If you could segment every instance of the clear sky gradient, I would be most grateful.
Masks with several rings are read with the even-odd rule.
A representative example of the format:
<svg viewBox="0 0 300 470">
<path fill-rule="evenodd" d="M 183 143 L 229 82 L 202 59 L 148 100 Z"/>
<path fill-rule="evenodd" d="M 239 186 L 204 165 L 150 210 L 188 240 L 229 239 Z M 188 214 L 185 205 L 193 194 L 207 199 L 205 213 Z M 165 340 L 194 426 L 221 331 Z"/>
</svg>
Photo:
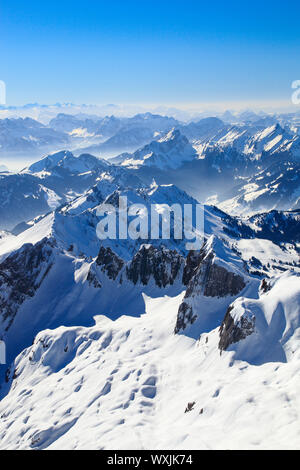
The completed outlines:
<svg viewBox="0 0 300 470">
<path fill-rule="evenodd" d="M 300 1 L 243 1 L 139 0 L 100 0 L 70 1 L 0 0 L 0 79 L 5 81 L 7 86 L 7 104 L 71 102 L 76 103 L 166 103 L 171 104 L 201 102 L 289 100 L 291 93 L 291 82 L 300 78 Z"/>
</svg>

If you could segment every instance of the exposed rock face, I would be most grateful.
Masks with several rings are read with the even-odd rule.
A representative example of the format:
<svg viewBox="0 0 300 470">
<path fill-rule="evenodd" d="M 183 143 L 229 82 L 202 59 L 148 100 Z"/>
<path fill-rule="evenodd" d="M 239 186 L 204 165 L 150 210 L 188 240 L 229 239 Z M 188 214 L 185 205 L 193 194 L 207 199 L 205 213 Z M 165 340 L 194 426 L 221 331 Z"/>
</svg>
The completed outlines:
<svg viewBox="0 0 300 470">
<path fill-rule="evenodd" d="M 175 334 L 179 333 L 179 332 L 184 330 L 189 324 L 191 325 L 196 321 L 197 317 L 197 315 L 193 313 L 193 307 L 188 303 L 184 301 L 183 301 L 179 307 L 176 325 L 174 330 Z"/>
<path fill-rule="evenodd" d="M 0 265 L 0 310 L 6 331 L 10 327 L 19 308 L 26 299 L 33 296 L 44 280 L 51 268 L 53 263 L 53 254 L 54 242 L 48 239 L 44 239 L 35 245 L 29 244 L 25 244 L 22 249 L 8 256 Z"/>
<path fill-rule="evenodd" d="M 117 190 L 116 190 L 106 198 L 105 203 L 114 206 L 116 208 L 120 207 L 119 206 L 120 192 Z"/>
<path fill-rule="evenodd" d="M 115 280 L 124 265 L 124 261 L 120 258 L 108 247 L 103 247 L 103 245 L 100 249 L 98 256 L 96 260 L 96 264 L 101 267 L 101 271 L 107 275 L 109 279 Z"/>
<path fill-rule="evenodd" d="M 205 242 L 199 253 L 191 252 L 188 257 L 183 276 L 183 281 L 187 286 L 186 293 L 182 303 L 179 308 L 176 326 L 175 327 L 175 333 L 185 329 L 189 324 L 193 324 L 197 320 L 198 312 L 194 301 L 201 296 L 208 297 L 218 297 L 235 296 L 244 288 L 246 284 L 242 275 L 238 273 L 240 269 L 236 269 L 233 273 L 232 266 L 232 260 L 237 259 L 242 266 L 242 262 L 230 251 L 230 263 L 219 262 L 216 253 L 219 249 L 225 252 L 221 241 L 214 238 Z"/>
<path fill-rule="evenodd" d="M 298 332 L 300 324 L 300 311 L 299 306 L 300 292 L 299 273 L 285 273 L 270 279 L 269 284 L 270 290 L 266 293 L 260 289 L 259 298 L 249 298 L 242 296 L 237 298 L 228 309 L 219 331 L 219 351 L 229 350 L 234 352 L 234 359 L 246 361 L 252 364 L 258 365 L 268 362 L 286 362 L 293 358 L 297 350 L 294 346 L 295 343 L 290 339 Z"/>
<path fill-rule="evenodd" d="M 88 283 L 95 288 L 101 288 L 102 286 L 100 282 L 97 277 L 95 271 L 94 273 L 92 268 L 91 268 L 88 273 L 87 280 Z"/>
<path fill-rule="evenodd" d="M 184 284 L 188 285 L 185 298 L 191 297 L 193 295 L 202 293 L 205 297 L 224 297 L 228 295 L 237 295 L 245 286 L 244 278 L 240 275 L 231 271 L 220 265 L 218 263 L 214 249 L 208 246 L 205 242 L 199 253 L 195 252 L 190 252 L 187 258 L 187 262 L 185 268 L 183 278 Z"/>
<path fill-rule="evenodd" d="M 260 290 L 262 293 L 266 293 L 271 290 L 271 285 L 265 280 L 267 279 L 263 279 L 260 286 Z"/>
<path fill-rule="evenodd" d="M 198 283 L 201 282 L 201 276 L 204 283 L 204 295 L 208 297 L 224 297 L 228 295 L 232 296 L 236 295 L 245 287 L 245 283 L 243 277 L 241 276 L 226 270 L 225 268 L 216 264 L 211 263 L 203 266 L 203 270 L 198 278 Z"/>
<path fill-rule="evenodd" d="M 200 251 L 191 250 L 188 254 L 186 259 L 186 263 L 184 268 L 182 280 L 183 284 L 187 286 L 190 281 L 194 275 L 200 263 L 200 262 L 203 258 L 203 251 L 198 252 Z"/>
<path fill-rule="evenodd" d="M 157 248 L 151 245 L 142 245 L 140 249 L 134 256 L 132 260 L 125 265 L 125 262 L 108 247 L 101 247 L 95 263 L 91 267 L 87 277 L 87 281 L 96 288 L 100 288 L 102 283 L 98 278 L 99 269 L 107 278 L 120 284 L 127 279 L 135 285 L 139 283 L 146 286 L 153 279 L 155 284 L 161 289 L 174 284 L 175 280 L 181 280 L 182 273 L 185 263 L 185 259 L 177 251 L 168 249 L 162 246 Z"/>
<path fill-rule="evenodd" d="M 221 351 L 227 349 L 230 345 L 238 342 L 244 339 L 253 333 L 255 328 L 255 317 L 253 314 L 251 317 L 247 316 L 243 316 L 236 322 L 230 313 L 234 310 L 234 306 L 230 306 L 227 311 L 224 319 L 221 325 L 220 330 L 220 335 L 219 348 Z"/>
<path fill-rule="evenodd" d="M 127 278 L 135 284 L 139 282 L 146 286 L 152 276 L 156 285 L 161 288 L 174 283 L 184 265 L 184 259 L 176 250 L 169 250 L 163 247 L 156 248 L 151 245 L 143 245 L 139 251 L 136 254 L 126 269 Z"/>
</svg>

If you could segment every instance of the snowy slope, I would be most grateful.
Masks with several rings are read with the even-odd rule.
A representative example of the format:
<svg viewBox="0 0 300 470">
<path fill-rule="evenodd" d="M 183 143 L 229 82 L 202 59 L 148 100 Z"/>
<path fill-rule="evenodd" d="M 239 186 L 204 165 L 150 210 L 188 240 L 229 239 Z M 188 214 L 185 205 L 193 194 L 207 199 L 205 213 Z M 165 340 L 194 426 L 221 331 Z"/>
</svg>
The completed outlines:
<svg viewBox="0 0 300 470">
<path fill-rule="evenodd" d="M 153 299 L 145 296 L 145 314 L 138 318 L 122 317 L 115 321 L 96 316 L 96 325 L 90 328 L 76 327 L 42 331 L 35 339 L 34 343 L 18 357 L 8 376 L 9 395 L 0 403 L 2 420 L 0 426 L 1 448 L 32 449 L 291 449 L 299 448 L 299 366 L 299 337 L 294 329 L 289 342 L 292 352 L 288 361 L 266 362 L 258 366 L 242 360 L 235 360 L 233 352 L 223 351 L 221 357 L 218 347 L 220 337 L 219 328 L 202 336 L 196 341 L 185 336 L 172 334 L 178 307 L 183 294 L 173 298 L 168 297 Z M 299 297 L 299 283 L 296 288 Z"/>
<path fill-rule="evenodd" d="M 296 162 L 292 162 L 287 160 L 279 163 L 270 165 L 265 169 L 248 178 L 244 179 L 241 183 L 226 193 L 221 195 L 219 199 L 219 207 L 225 211 L 235 214 L 260 212 L 264 210 L 278 209 L 285 210 L 298 209 L 300 202 L 300 164 Z"/>
<path fill-rule="evenodd" d="M 245 360 L 250 363 L 258 365 L 268 362 L 287 362 L 298 356 L 298 345 L 300 329 L 300 277 L 286 273 L 268 281 L 264 281 L 261 286 L 259 299 L 238 298 L 229 308 L 221 328 L 219 347 L 224 350 L 234 350 L 236 359 Z"/>
<path fill-rule="evenodd" d="M 287 129 L 282 127 L 278 123 L 268 126 L 264 121 L 260 123 L 258 122 L 232 126 L 220 126 L 213 135 L 205 136 L 200 136 L 192 139 L 194 144 L 197 148 L 200 155 L 204 156 L 209 148 L 214 147 L 226 152 L 233 150 L 253 161 L 258 160 L 263 157 L 281 154 L 298 159 L 300 155 L 299 150 L 300 141 L 298 136 Z"/>
<path fill-rule="evenodd" d="M 19 351 L 31 343 L 33 336 L 46 327 L 55 327 L 62 324 L 91 324 L 93 315 L 109 312 L 114 318 L 125 312 L 130 315 L 138 315 L 143 308 L 142 292 L 146 291 L 156 296 L 171 291 L 177 294 L 182 290 L 182 272 L 184 261 L 181 253 L 185 252 L 184 241 L 172 239 L 164 243 L 164 249 L 160 240 L 153 240 L 154 247 L 139 251 L 144 242 L 140 240 L 111 240 L 101 243 L 96 234 L 96 227 L 100 219 L 97 215 L 97 208 L 103 200 L 112 203 L 119 194 L 126 195 L 129 203 L 143 202 L 150 206 L 151 202 L 156 203 L 167 203 L 175 199 L 183 204 L 192 202 L 191 198 L 176 188 L 155 186 L 147 189 L 114 191 L 106 197 L 107 185 L 105 180 L 100 181 L 92 193 L 54 212 L 33 222 L 31 226 L 16 236 L 4 237 L 0 245 L 0 273 L 1 277 L 0 294 L 1 311 L 0 322 L 0 335 L 8 341 L 7 354 L 11 361 Z M 114 276 L 111 275 L 110 258 L 119 260 L 120 267 Z M 99 261 L 100 247 L 106 247 L 108 251 L 104 261 Z M 116 288 L 116 294 L 113 303 L 110 292 Z M 34 323 L 31 319 L 33 310 L 37 312 Z M 123 298 L 126 294 L 127 304 L 125 310 Z M 147 266 L 147 273 L 143 272 L 145 262 Z M 49 304 L 49 292 L 53 293 Z M 60 279 L 59 288 L 56 279 Z"/>
<path fill-rule="evenodd" d="M 98 221 L 97 208 L 102 201 L 117 204 L 120 195 L 127 196 L 128 203 L 159 204 L 177 202 L 183 204 L 196 203 L 190 197 L 176 187 L 154 185 L 136 190 L 120 188 L 107 195 L 108 185 L 104 179 L 90 192 L 51 214 L 37 220 L 26 230 L 14 237 L 5 238 L 0 245 L 0 274 L 3 273 L 3 284 L 0 293 L 2 301 L 1 330 L 8 343 L 8 356 L 13 359 L 14 355 L 30 344 L 34 335 L 43 328 L 56 327 L 62 324 L 74 325 L 79 324 L 90 325 L 95 314 L 109 314 L 113 319 L 123 314 L 137 316 L 145 307 L 141 296 L 144 291 L 150 296 L 159 296 L 172 292 L 175 296 L 184 290 L 191 278 L 182 272 L 190 261 L 183 259 L 187 254 L 184 240 L 131 240 L 108 240 L 100 242 L 95 233 Z M 242 287 L 247 284 L 250 276 L 269 276 L 282 271 L 292 269 L 299 270 L 298 254 L 293 243 L 280 247 L 267 240 L 257 241 L 254 237 L 259 236 L 259 232 L 215 209 L 207 207 L 205 211 L 205 231 L 207 236 L 214 234 L 213 247 L 208 251 L 215 253 L 217 247 L 218 266 L 243 278 Z M 266 260 L 261 258 L 260 250 L 252 247 L 266 246 L 268 242 L 273 262 L 267 266 Z M 233 297 L 222 294 L 221 309 L 226 309 Z M 211 281 L 217 280 L 219 272 L 214 267 Z M 34 323 L 30 320 L 33 311 L 39 312 Z M 21 286 L 14 280 L 24 278 Z M 48 300 L 49 292 L 53 292 L 50 305 Z M 113 303 L 110 294 L 112 289 L 115 293 Z M 199 304 L 198 294 L 196 294 L 196 311 Z M 218 313 L 215 321 L 221 321 Z M 100 256 L 101 248 L 106 251 Z M 199 274 L 204 269 L 200 265 Z M 231 281 L 230 275 L 225 283 Z M 56 279 L 60 279 L 59 288 Z M 239 294 L 240 288 L 233 295 Z M 124 306 L 124 295 L 127 300 Z"/>
<path fill-rule="evenodd" d="M 244 116 L 251 123 L 234 126 L 210 119 L 187 126 L 192 140 L 199 132 L 203 153 L 197 152 L 181 131 L 173 130 L 131 155 L 126 155 L 121 167 L 84 153 L 78 158 L 66 151 L 50 155 L 20 173 L 0 175 L 0 209 L 8 218 L 10 208 L 23 207 L 23 222 L 11 233 L 0 231 L 0 339 L 6 341 L 8 365 L 0 367 L 0 449 L 249 449 L 299 448 L 299 427 L 300 400 L 298 395 L 300 363 L 300 264 L 299 260 L 300 226 L 299 211 L 273 211 L 242 218 L 228 214 L 213 206 L 205 206 L 205 238 L 200 250 L 187 252 L 184 240 L 175 240 L 172 231 L 170 240 L 99 240 L 96 234 L 99 205 L 108 203 L 118 207 L 120 196 L 126 196 L 129 204 L 142 204 L 149 209 L 154 204 L 197 204 L 189 194 L 170 182 L 176 173 L 190 185 L 185 168 L 195 173 L 195 162 L 208 173 L 194 174 L 199 183 L 212 170 L 226 179 L 234 167 L 237 175 L 242 167 L 249 163 L 247 171 L 280 154 L 281 167 L 276 179 L 261 168 L 254 181 L 238 195 L 250 198 L 264 188 L 268 202 L 275 193 L 278 208 L 285 200 L 287 209 L 295 194 L 283 189 L 297 186 L 296 161 L 285 160 L 284 154 L 297 159 L 296 132 L 291 146 L 284 142 L 289 131 L 269 122 L 261 123 L 250 113 Z M 121 126 L 168 126 L 170 121 L 139 114 L 131 121 L 126 118 Z M 151 176 L 153 169 L 159 170 L 168 183 L 144 185 L 140 168 Z M 61 117 L 53 125 L 72 126 L 82 119 Z M 101 125 L 114 128 L 114 120 L 106 117 Z M 25 213 L 27 199 L 29 208 L 38 205 L 32 215 Z M 160 208 L 163 219 L 168 217 L 166 206 Z"/>
</svg>

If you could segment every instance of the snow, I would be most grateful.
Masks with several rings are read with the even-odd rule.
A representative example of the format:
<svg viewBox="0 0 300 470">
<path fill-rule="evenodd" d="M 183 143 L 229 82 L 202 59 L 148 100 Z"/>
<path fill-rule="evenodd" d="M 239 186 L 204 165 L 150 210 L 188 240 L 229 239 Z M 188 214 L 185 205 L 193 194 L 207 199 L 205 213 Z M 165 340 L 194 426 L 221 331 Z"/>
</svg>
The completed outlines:
<svg viewBox="0 0 300 470">
<path fill-rule="evenodd" d="M 300 382 L 300 357 L 298 349 L 288 362 L 266 362 L 259 366 L 240 360 L 234 360 L 234 352 L 223 352 L 221 357 L 218 350 L 218 329 L 205 334 L 197 341 L 182 335 L 174 335 L 173 331 L 178 307 L 184 293 L 174 298 L 152 298 L 145 296 L 145 313 L 137 318 L 124 316 L 115 321 L 102 316 L 96 318 L 96 325 L 89 328 L 77 327 L 43 331 L 37 336 L 33 345 L 22 353 L 16 361 L 16 378 L 8 396 L 1 401 L 0 448 L 33 449 L 281 449 L 299 449 L 300 427 L 299 423 L 300 399 L 298 392 Z M 189 402 L 195 402 L 193 410 L 187 413 L 183 412 Z M 295 342 L 299 341 L 299 336 L 293 336 Z"/>
<path fill-rule="evenodd" d="M 272 125 L 274 126 L 266 127 L 260 134 L 259 132 L 257 140 L 262 140 L 269 136 L 271 134 L 276 130 L 276 125 Z"/>
<path fill-rule="evenodd" d="M 92 137 L 96 134 L 92 133 L 89 133 L 87 129 L 88 128 L 80 128 L 82 127 L 74 129 L 73 130 L 69 132 L 69 135 L 77 137 L 82 137 L 86 138 L 88 137 Z"/>
<path fill-rule="evenodd" d="M 185 293 L 182 285 L 173 286 L 164 294 L 152 284 L 136 287 L 127 282 L 114 286 L 100 272 L 101 292 L 85 283 L 93 259 L 54 249 L 55 263 L 36 295 L 21 307 L 7 338 L 20 353 L 15 362 L 15 380 L 0 390 L 4 397 L 0 404 L 0 448 L 30 449 L 256 449 L 299 448 L 299 424 L 300 400 L 298 396 L 300 360 L 299 347 L 299 277 L 287 273 L 268 281 L 274 287 L 268 292 L 258 297 L 259 280 L 247 277 L 242 261 L 225 244 L 213 235 L 206 243 L 207 254 L 214 253 L 216 263 L 244 277 L 248 281 L 245 289 L 236 297 L 210 298 L 200 295 L 194 304 L 199 314 L 199 321 L 179 335 L 174 335 L 178 309 Z M 283 305 L 286 328 L 275 329 L 283 337 L 284 355 L 278 353 L 278 335 L 269 337 L 268 347 L 273 353 L 270 359 L 263 350 L 259 360 L 252 355 L 259 350 L 251 337 L 219 355 L 219 327 L 228 307 L 233 302 L 236 320 L 249 309 L 272 325 L 279 305 Z M 78 219 L 57 213 L 47 216 L 17 237 L 7 239 L 6 251 L 11 252 L 26 243 L 34 243 L 47 236 L 55 236 L 59 246 L 66 246 L 76 240 L 96 255 L 98 251 L 83 229 L 87 225 L 82 216 Z M 293 257 L 267 239 L 234 240 L 236 247 L 247 261 L 254 255 L 264 262 L 276 257 L 291 262 Z M 153 201 L 172 198 L 183 201 L 188 197 L 171 185 L 160 186 L 153 183 L 148 192 Z M 212 208 L 207 208 L 207 230 L 224 237 L 223 223 Z M 187 403 L 196 402 L 193 410 L 185 414 Z M 29 339 L 33 333 L 37 335 L 32 346 Z"/>
<path fill-rule="evenodd" d="M 297 254 L 293 252 L 289 252 L 288 250 L 282 250 L 279 245 L 273 243 L 269 240 L 255 238 L 253 239 L 242 239 L 236 242 L 237 249 L 242 253 L 242 258 L 245 260 L 249 260 L 253 255 L 260 260 L 262 264 L 266 265 L 269 263 L 274 263 L 274 261 L 279 261 L 283 263 L 292 263 L 297 260 Z"/>
<path fill-rule="evenodd" d="M 264 158 L 282 153 L 294 158 L 300 155 L 299 136 L 280 125 L 228 125 L 212 118 L 184 126 L 169 118 L 145 114 L 121 120 L 112 116 L 101 119 L 60 115 L 50 124 L 65 129 L 61 134 L 35 122 L 3 122 L 4 127 L 13 126 L 11 137 L 20 136 L 21 145 L 38 145 L 42 139 L 81 139 L 96 138 L 109 148 L 125 145 L 135 146 L 139 142 L 151 142 L 133 153 L 117 157 L 120 167 L 86 154 L 76 157 L 66 149 L 47 156 L 14 176 L 34 181 L 39 186 L 20 190 L 22 201 L 46 201 L 52 213 L 45 216 L 47 206 L 41 209 L 42 215 L 22 225 L 28 228 L 17 236 L 0 231 L 0 263 L 14 252 L 14 257 L 1 273 L 0 300 L 2 309 L 0 339 L 7 341 L 8 381 L 0 380 L 0 449 L 300 449 L 300 286 L 299 245 L 296 232 L 290 243 L 274 244 L 275 234 L 288 232 L 289 221 L 296 222 L 296 217 L 283 212 L 279 220 L 272 212 L 250 220 L 230 217 L 234 212 L 250 211 L 265 200 L 276 206 L 286 192 L 287 205 L 298 204 L 297 161 L 281 166 L 275 171 L 270 167 L 264 168 Z M 199 283 L 183 285 L 185 241 L 164 240 L 165 248 L 178 250 L 179 267 L 177 277 L 164 288 L 159 287 L 151 275 L 146 285 L 138 280 L 135 284 L 124 274 L 135 253 L 143 247 L 159 246 L 161 241 L 107 240 L 100 245 L 111 248 L 124 262 L 115 278 L 109 278 L 96 261 L 100 246 L 95 230 L 98 222 L 97 208 L 104 201 L 116 202 L 118 196 L 127 196 L 128 204 L 141 203 L 149 209 L 151 204 L 160 204 L 160 214 L 167 219 L 166 204 L 197 204 L 196 200 L 175 185 L 153 183 L 148 188 L 135 175 L 142 166 L 150 180 L 155 173 L 164 175 L 163 181 L 176 170 L 179 177 L 182 166 L 200 158 L 207 166 L 208 174 L 214 167 L 223 178 L 224 165 L 239 171 L 239 166 L 257 163 L 255 176 L 239 178 L 241 185 L 219 206 L 228 210 L 227 215 L 212 207 L 205 207 L 205 245 L 201 251 L 203 274 Z M 209 261 L 242 279 L 239 292 L 234 295 L 205 294 L 205 270 Z M 243 328 L 243 319 L 253 323 L 253 332 L 221 352 L 219 348 L 220 328 L 226 312 L 230 312 L 235 327 Z M 37 266 L 33 266 L 30 289 L 26 289 L 26 275 L 18 278 L 18 250 L 33 254 L 32 246 L 42 241 L 42 252 L 36 251 Z M 179 334 L 174 334 L 179 306 L 189 301 L 195 316 Z M 9 203 L 14 188 L 12 184 L 3 190 L 2 207 Z M 220 198 L 213 187 L 213 195 L 207 200 L 216 203 Z M 16 281 L 15 292 L 7 280 L 11 274 Z M 55 187 L 46 187 L 51 179 L 55 180 Z M 195 403 L 191 410 L 185 413 L 188 403 Z M 240 237 L 268 236 L 272 239 Z M 169 265 L 165 267 L 166 276 L 171 274 Z M 50 253 L 43 257 L 45 245 Z M 71 186 L 76 178 L 79 186 Z"/>
<path fill-rule="evenodd" d="M 277 144 L 282 140 L 282 135 L 279 135 L 277 136 L 272 140 L 265 145 L 264 148 L 265 151 L 269 151 Z"/>
<path fill-rule="evenodd" d="M 283 362 L 292 361 L 295 355 L 296 359 L 300 358 L 298 343 L 300 336 L 300 277 L 287 272 L 268 282 L 270 286 L 268 291 L 257 299 L 238 298 L 233 304 L 233 309 L 230 313 L 235 322 L 239 321 L 243 317 L 255 318 L 255 331 L 244 340 L 232 345 L 230 349 L 236 351 L 236 358 L 242 359 L 254 364 L 262 364 L 266 362 Z"/>
<path fill-rule="evenodd" d="M 52 225 L 54 218 L 54 214 L 52 213 L 41 219 L 41 220 L 38 224 L 34 225 L 28 229 L 17 236 L 12 236 L 7 239 L 5 239 L 3 244 L 0 244 L 0 260 L 2 261 L 6 257 L 12 252 L 20 248 L 27 243 L 35 244 L 44 238 L 49 236 L 52 232 Z"/>
<path fill-rule="evenodd" d="M 50 210 L 54 210 L 58 207 L 60 206 L 62 198 L 59 196 L 52 190 L 41 185 L 42 190 L 45 191 L 47 203 L 50 209 Z"/>
<path fill-rule="evenodd" d="M 191 161 L 197 158 L 197 152 L 184 135 L 182 135 L 178 129 L 172 129 L 160 139 L 152 142 L 144 147 L 138 150 L 129 156 L 125 156 L 121 164 L 131 168 L 136 168 L 140 166 L 146 166 L 155 167 L 161 169 L 173 169 L 180 168 L 184 162 Z"/>
<path fill-rule="evenodd" d="M 245 202 L 249 202 L 254 200 L 265 193 L 268 192 L 268 188 L 264 188 L 258 191 L 250 191 L 245 193 L 244 198 Z"/>
</svg>

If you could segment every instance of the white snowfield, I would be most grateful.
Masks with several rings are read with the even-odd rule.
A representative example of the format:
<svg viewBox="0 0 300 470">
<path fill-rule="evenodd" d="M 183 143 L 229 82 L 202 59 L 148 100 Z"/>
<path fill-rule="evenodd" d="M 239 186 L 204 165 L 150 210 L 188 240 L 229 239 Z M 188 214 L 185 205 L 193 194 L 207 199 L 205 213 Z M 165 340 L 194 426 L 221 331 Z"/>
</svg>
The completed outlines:
<svg viewBox="0 0 300 470">
<path fill-rule="evenodd" d="M 242 317 L 248 320 L 254 319 L 255 327 L 255 331 L 242 341 L 230 347 L 236 351 L 235 358 L 240 358 L 257 365 L 270 361 L 286 362 L 293 359 L 294 355 L 299 357 L 300 319 L 300 277 L 286 273 L 278 278 L 269 282 L 268 290 L 258 299 L 246 299 L 242 297 L 237 299 L 232 305 L 233 309 L 230 313 L 236 323 L 241 321 Z"/>
<path fill-rule="evenodd" d="M 8 394 L 0 404 L 0 449 L 293 449 L 300 449 L 300 328 L 300 276 L 286 273 L 271 281 L 271 289 L 256 300 L 239 299 L 234 303 L 237 316 L 256 303 L 257 331 L 231 347 L 232 351 L 223 351 L 221 356 L 218 348 L 219 328 L 203 334 L 196 340 L 183 334 L 173 335 L 178 308 L 184 293 L 176 297 L 152 298 L 145 296 L 146 311 L 138 318 L 123 316 L 114 322 L 103 316 L 95 317 L 96 325 L 90 328 L 76 327 L 42 331 L 36 337 L 33 345 L 21 353 L 16 360 L 15 379 Z M 270 350 L 277 345 L 284 352 L 284 356 L 268 358 L 262 353 L 259 366 L 252 363 L 252 357 L 238 359 L 234 356 L 243 349 L 248 353 L 262 330 L 262 321 L 270 332 L 266 345 Z M 282 326 L 274 333 L 272 326 L 276 318 Z M 185 413 L 187 407 L 192 409 Z"/>
</svg>

